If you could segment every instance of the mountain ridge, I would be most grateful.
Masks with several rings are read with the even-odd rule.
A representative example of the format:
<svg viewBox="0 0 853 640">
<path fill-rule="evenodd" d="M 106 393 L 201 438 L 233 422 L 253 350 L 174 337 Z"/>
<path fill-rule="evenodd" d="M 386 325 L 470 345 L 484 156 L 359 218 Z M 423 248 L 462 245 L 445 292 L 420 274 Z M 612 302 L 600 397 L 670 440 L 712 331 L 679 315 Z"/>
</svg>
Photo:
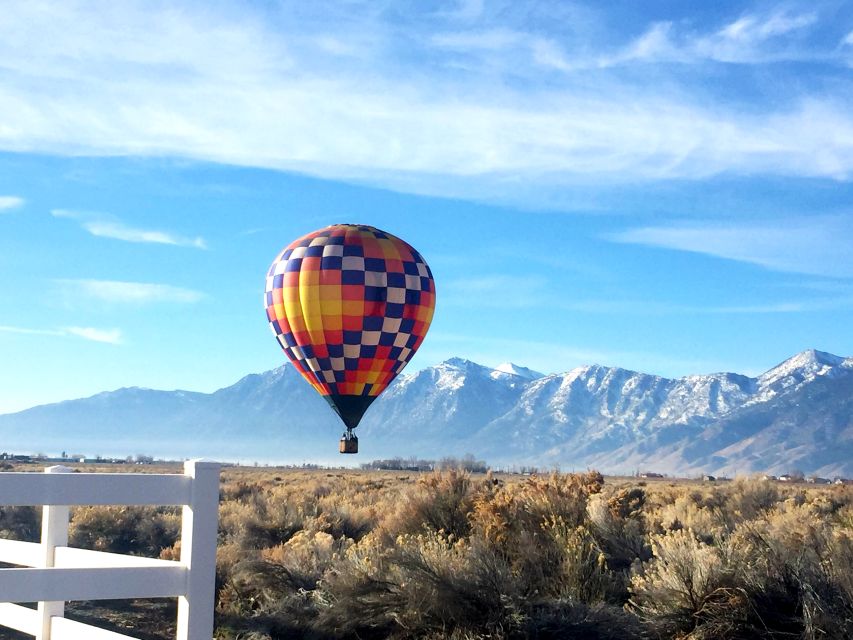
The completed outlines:
<svg viewBox="0 0 853 640">
<path fill-rule="evenodd" d="M 472 453 L 494 464 L 574 467 L 594 466 L 606 472 L 648 469 L 677 474 L 802 471 L 827 475 L 853 475 L 853 359 L 811 349 L 794 355 L 756 377 L 727 372 L 669 378 L 616 367 L 590 364 L 547 376 L 511 362 L 492 368 L 458 357 L 398 378 L 369 410 L 358 430 L 365 459 L 395 455 L 431 457 Z M 129 447 L 156 454 L 290 462 L 327 456 L 324 461 L 349 462 L 331 454 L 341 427 L 322 399 L 287 364 L 265 372 L 246 375 L 233 384 L 208 394 L 182 390 L 168 391 L 128 387 L 0 416 L 0 432 L 8 448 L 63 450 L 97 447 L 100 453 L 133 453 Z"/>
</svg>

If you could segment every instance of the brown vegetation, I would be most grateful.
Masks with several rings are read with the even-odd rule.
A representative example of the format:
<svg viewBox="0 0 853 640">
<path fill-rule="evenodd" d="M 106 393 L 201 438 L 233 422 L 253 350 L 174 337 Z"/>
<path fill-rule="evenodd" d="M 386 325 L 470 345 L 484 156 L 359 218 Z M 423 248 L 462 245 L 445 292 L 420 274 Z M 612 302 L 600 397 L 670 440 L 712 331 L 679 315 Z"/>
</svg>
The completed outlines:
<svg viewBox="0 0 853 640">
<path fill-rule="evenodd" d="M 526 477 L 477 475 L 451 470 L 433 473 L 227 470 L 223 474 L 217 573 L 217 637 L 222 639 L 327 638 L 446 638 L 455 640 L 530 638 L 729 640 L 807 638 L 853 638 L 853 487 L 805 487 L 745 478 L 719 484 L 605 481 L 597 472 Z M 79 508 L 72 514 L 71 543 L 106 550 L 177 558 L 178 513 L 170 509 Z M 0 511 L 0 537 L 31 537 L 38 531 L 37 512 Z"/>
</svg>

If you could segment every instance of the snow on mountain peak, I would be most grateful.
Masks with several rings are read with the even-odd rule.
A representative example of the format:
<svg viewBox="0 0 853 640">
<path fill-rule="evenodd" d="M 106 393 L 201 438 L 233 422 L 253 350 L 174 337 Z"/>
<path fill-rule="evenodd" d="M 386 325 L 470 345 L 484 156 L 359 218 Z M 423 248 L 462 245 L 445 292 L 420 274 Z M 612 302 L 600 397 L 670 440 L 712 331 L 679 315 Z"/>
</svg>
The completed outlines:
<svg viewBox="0 0 853 640">
<path fill-rule="evenodd" d="M 808 349 L 790 358 L 785 362 L 795 362 L 805 364 L 818 364 L 830 366 L 836 366 L 842 363 L 844 358 L 830 353 L 821 351 L 814 349 Z"/>
<path fill-rule="evenodd" d="M 809 349 L 795 355 L 767 371 L 758 378 L 759 393 L 752 402 L 763 402 L 781 392 L 796 388 L 821 376 L 834 375 L 838 373 L 840 367 L 844 365 L 845 359 L 830 353 Z"/>
<path fill-rule="evenodd" d="M 507 363 L 503 363 L 495 367 L 491 375 L 492 378 L 496 379 L 507 376 L 507 375 L 514 376 L 528 380 L 535 380 L 544 377 L 544 374 L 538 372 L 528 368 L 508 362 Z"/>
<path fill-rule="evenodd" d="M 823 375 L 829 369 L 839 366 L 844 362 L 844 358 L 825 352 L 809 349 L 795 355 L 769 370 L 760 376 L 759 380 L 764 384 L 794 375 L 805 376 Z"/>
<path fill-rule="evenodd" d="M 461 369 L 466 369 L 472 366 L 480 367 L 482 366 L 464 358 L 458 357 L 452 357 L 436 365 L 438 367 L 451 367 Z"/>
<path fill-rule="evenodd" d="M 483 368 L 482 366 L 463 358 L 453 357 L 433 367 L 435 384 L 437 388 L 446 391 L 452 391 L 460 389 L 464 386 L 466 380 L 467 374 L 474 370 Z"/>
</svg>

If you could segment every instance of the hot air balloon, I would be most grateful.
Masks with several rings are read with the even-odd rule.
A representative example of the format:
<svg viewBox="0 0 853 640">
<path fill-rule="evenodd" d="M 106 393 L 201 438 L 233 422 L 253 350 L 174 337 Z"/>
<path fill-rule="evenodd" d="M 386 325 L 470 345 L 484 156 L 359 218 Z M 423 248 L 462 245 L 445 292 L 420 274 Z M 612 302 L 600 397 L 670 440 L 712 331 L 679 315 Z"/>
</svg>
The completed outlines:
<svg viewBox="0 0 853 640">
<path fill-rule="evenodd" d="M 340 441 L 340 453 L 358 453 L 358 440 L 353 431 L 370 405 L 406 365 L 422 343 L 432 320 L 435 303 L 435 286 L 430 269 L 421 255 L 403 240 L 371 226 L 352 224 L 336 224 L 310 233 L 292 242 L 273 261 L 267 275 L 264 302 L 270 326 L 283 351 L 300 373 L 329 404 L 347 427 Z"/>
</svg>

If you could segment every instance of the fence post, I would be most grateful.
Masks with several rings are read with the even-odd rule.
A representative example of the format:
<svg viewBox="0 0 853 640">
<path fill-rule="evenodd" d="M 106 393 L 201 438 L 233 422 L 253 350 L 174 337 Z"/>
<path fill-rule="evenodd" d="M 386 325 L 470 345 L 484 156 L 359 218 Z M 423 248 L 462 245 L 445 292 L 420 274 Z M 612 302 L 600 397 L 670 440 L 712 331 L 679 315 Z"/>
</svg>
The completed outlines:
<svg viewBox="0 0 853 640">
<path fill-rule="evenodd" d="M 42 531 L 41 538 L 42 552 L 41 563 L 43 567 L 54 567 L 54 551 L 57 546 L 67 546 L 68 542 L 69 507 L 62 505 L 53 505 L 45 504 L 42 510 Z M 38 612 L 41 619 L 40 631 L 36 636 L 36 640 L 50 640 L 52 625 L 51 621 L 53 616 L 64 617 L 64 602 L 60 601 L 38 602 Z M 64 466 L 58 465 L 45 468 L 44 473 L 71 473 L 71 469 Z"/>
<path fill-rule="evenodd" d="M 192 478 L 190 502 L 182 508 L 181 561 L 189 569 L 186 595 L 178 598 L 177 640 L 211 640 L 213 633 L 215 594 L 215 570 L 218 524 L 219 480 L 220 464 L 208 461 L 193 460 L 185 462 L 184 473 Z"/>
</svg>

